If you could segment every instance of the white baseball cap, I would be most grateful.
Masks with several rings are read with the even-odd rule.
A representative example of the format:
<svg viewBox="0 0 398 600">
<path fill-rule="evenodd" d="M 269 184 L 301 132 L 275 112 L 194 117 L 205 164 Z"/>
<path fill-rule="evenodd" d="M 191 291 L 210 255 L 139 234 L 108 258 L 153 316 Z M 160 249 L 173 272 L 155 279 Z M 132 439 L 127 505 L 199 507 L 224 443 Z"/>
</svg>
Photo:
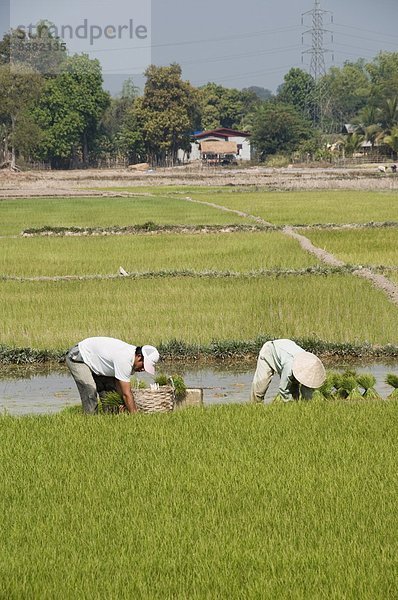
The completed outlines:
<svg viewBox="0 0 398 600">
<path fill-rule="evenodd" d="M 159 360 L 160 356 L 158 351 L 155 347 L 148 345 L 143 345 L 142 348 L 142 353 L 144 360 L 144 368 L 147 373 L 154 375 L 155 373 L 155 365 Z"/>
</svg>

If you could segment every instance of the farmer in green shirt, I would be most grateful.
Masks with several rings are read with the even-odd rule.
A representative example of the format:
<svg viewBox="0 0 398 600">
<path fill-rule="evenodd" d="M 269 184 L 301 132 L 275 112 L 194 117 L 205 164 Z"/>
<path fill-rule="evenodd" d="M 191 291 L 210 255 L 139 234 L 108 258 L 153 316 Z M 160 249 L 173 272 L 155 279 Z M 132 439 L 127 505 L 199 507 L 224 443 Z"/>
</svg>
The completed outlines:
<svg viewBox="0 0 398 600">
<path fill-rule="evenodd" d="M 251 401 L 256 402 L 263 401 L 273 376 L 276 372 L 280 376 L 279 393 L 285 402 L 303 397 L 310 398 L 314 389 L 322 385 L 326 377 L 325 369 L 319 358 L 312 353 L 307 352 L 293 341 L 288 339 L 279 339 L 266 342 L 262 347 L 259 354 L 251 391 Z M 267 404 L 272 402 L 272 398 L 265 400 Z"/>
</svg>

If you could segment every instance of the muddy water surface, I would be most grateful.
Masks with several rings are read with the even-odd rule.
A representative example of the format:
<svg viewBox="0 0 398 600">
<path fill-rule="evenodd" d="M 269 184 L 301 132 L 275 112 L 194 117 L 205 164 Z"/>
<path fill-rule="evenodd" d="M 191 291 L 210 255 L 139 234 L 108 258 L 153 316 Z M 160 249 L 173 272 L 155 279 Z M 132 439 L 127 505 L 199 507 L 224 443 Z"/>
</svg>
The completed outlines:
<svg viewBox="0 0 398 600">
<path fill-rule="evenodd" d="M 18 367 L 0 368 L 0 411 L 13 415 L 40 414 L 56 413 L 66 407 L 80 403 L 78 392 L 73 379 L 65 367 L 59 367 L 55 369 L 20 366 Z M 187 387 L 203 388 L 205 404 L 241 403 L 248 400 L 256 361 L 251 364 L 226 364 L 206 366 L 186 366 L 179 364 L 163 364 L 159 370 L 169 373 L 179 373 L 184 377 Z M 376 389 L 385 399 L 393 389 L 384 382 L 387 373 L 398 373 L 398 361 L 391 362 L 364 364 L 350 362 L 349 366 L 360 372 L 371 372 L 377 379 Z M 279 377 L 275 376 L 267 393 L 267 397 L 274 397 L 277 393 Z M 332 367 L 342 371 L 348 365 L 340 364 Z M 151 382 L 150 378 L 143 373 L 139 378 Z"/>
</svg>

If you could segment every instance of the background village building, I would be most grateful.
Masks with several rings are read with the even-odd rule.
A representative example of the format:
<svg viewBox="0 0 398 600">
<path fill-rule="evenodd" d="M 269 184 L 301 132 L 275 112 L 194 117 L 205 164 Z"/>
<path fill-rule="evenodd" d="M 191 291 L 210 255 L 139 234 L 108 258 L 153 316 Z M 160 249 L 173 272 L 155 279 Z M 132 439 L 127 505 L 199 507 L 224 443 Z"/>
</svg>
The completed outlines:
<svg viewBox="0 0 398 600">
<path fill-rule="evenodd" d="M 219 128 L 198 133 L 193 136 L 191 143 L 191 150 L 189 153 L 179 150 L 178 157 L 181 163 L 185 163 L 200 160 L 205 163 L 210 164 L 236 164 L 240 162 L 251 160 L 251 155 L 250 134 L 247 132 L 243 132 L 227 128 Z"/>
</svg>

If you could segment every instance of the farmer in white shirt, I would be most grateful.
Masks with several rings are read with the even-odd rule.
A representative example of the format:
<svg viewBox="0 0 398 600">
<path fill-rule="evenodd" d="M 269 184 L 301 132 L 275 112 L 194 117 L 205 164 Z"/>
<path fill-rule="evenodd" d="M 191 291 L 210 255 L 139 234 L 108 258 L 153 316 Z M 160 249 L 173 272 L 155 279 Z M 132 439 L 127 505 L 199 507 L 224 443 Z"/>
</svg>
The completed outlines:
<svg viewBox="0 0 398 600">
<path fill-rule="evenodd" d="M 325 369 L 319 358 L 313 354 L 306 351 L 290 339 L 279 339 L 266 342 L 262 347 L 259 354 L 251 391 L 251 401 L 256 402 L 263 401 L 273 376 L 276 372 L 280 377 L 279 394 L 285 402 L 303 397 L 310 398 L 314 389 L 322 385 L 326 377 Z M 266 404 L 272 402 L 272 398 L 265 400 Z"/>
<path fill-rule="evenodd" d="M 96 413 L 98 409 L 98 397 L 110 390 L 116 390 L 122 398 L 126 408 L 130 413 L 138 411 L 131 390 L 130 379 L 133 372 L 145 371 L 153 376 L 155 372 L 155 366 L 159 359 L 159 354 L 156 348 L 148 345 L 141 346 L 135 346 L 114 338 L 106 337 L 92 337 L 83 340 L 67 352 L 66 363 L 76 383 L 81 399 L 84 412 L 90 414 Z"/>
</svg>

